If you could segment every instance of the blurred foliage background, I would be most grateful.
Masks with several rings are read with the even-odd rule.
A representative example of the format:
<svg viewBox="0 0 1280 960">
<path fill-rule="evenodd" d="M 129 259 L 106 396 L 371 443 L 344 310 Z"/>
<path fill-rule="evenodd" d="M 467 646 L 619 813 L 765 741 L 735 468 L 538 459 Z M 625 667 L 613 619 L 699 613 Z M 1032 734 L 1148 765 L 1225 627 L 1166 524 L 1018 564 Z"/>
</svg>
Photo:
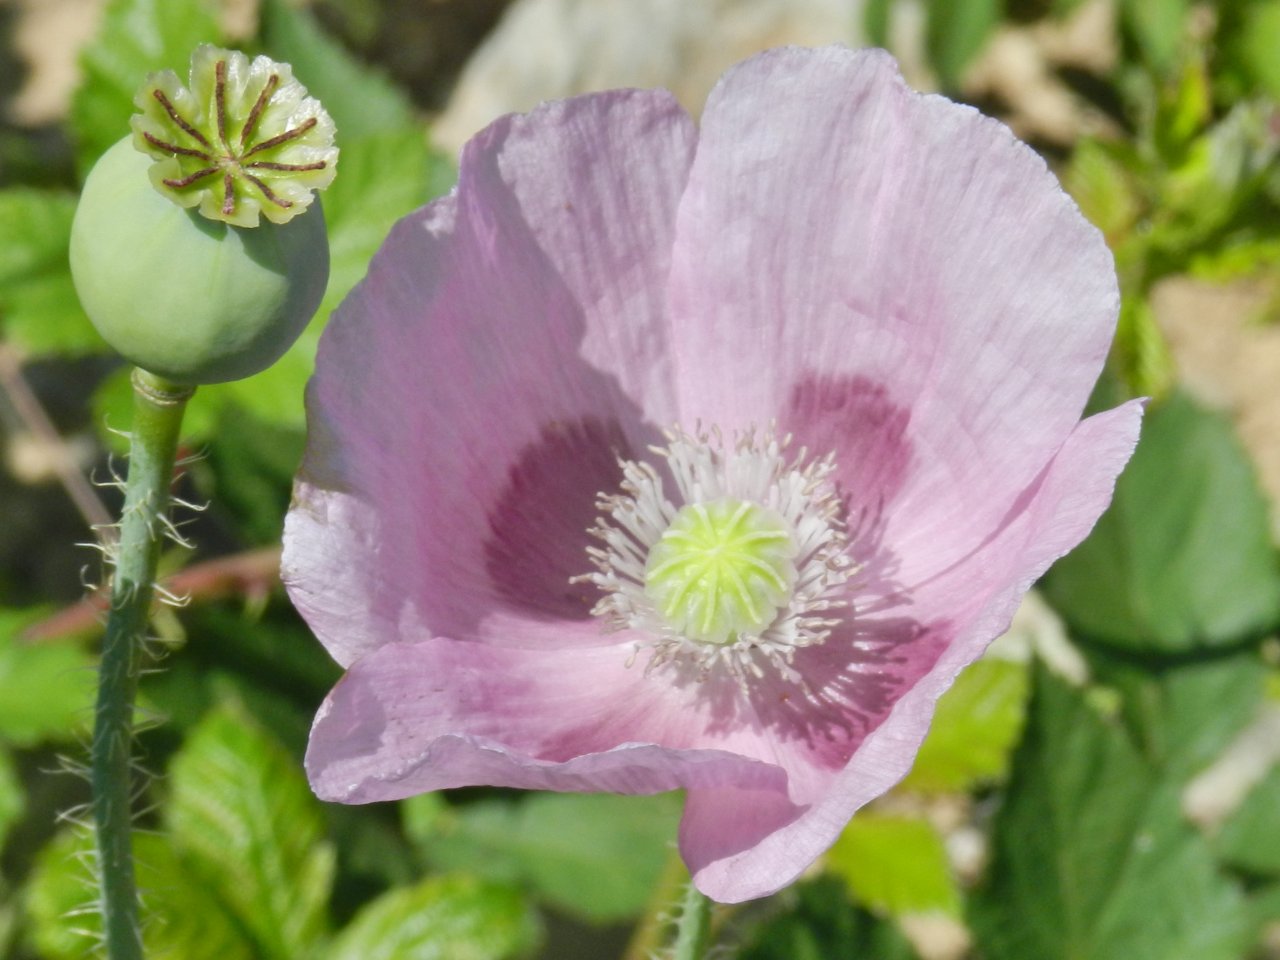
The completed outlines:
<svg viewBox="0 0 1280 960">
<path fill-rule="evenodd" d="M 198 552 L 168 559 L 169 590 L 191 602 L 155 615 L 160 668 L 145 679 L 139 850 L 150 956 L 180 960 L 385 960 L 648 957 L 683 878 L 671 852 L 680 798 L 540 795 L 476 789 L 359 809 L 322 805 L 310 795 L 300 765 L 311 715 L 339 672 L 283 600 L 277 577 L 279 533 L 304 435 L 302 396 L 320 330 L 396 218 L 450 188 L 457 146 L 492 117 L 552 97 L 618 85 L 668 85 L 695 112 L 718 73 L 750 52 L 783 42 L 887 45 L 916 87 L 940 90 L 1002 118 L 1042 153 L 1114 249 L 1124 295 L 1119 334 L 1097 401 L 1155 397 L 1139 451 L 1093 536 L 1052 570 L 989 656 L 959 678 L 908 780 L 855 819 L 810 877 L 770 899 L 716 913 L 724 955 L 748 959 L 1233 960 L 1280 957 L 1280 570 L 1280 163 L 1280 0 L 315 0 L 3 0 L 0 4 L 0 941 L 1 960 L 72 960 L 86 955 L 93 925 L 83 831 L 76 827 L 99 620 L 91 589 L 102 576 L 91 532 L 119 507 L 111 479 L 127 424 L 128 380 L 78 309 L 65 255 L 79 181 L 98 155 L 126 132 L 132 93 L 148 70 L 184 67 L 194 45 L 206 40 L 286 59 L 338 121 L 342 172 L 325 198 L 334 270 L 322 310 L 305 337 L 275 369 L 241 383 L 200 389 L 189 411 L 180 495 L 209 508 L 183 516 Z"/>
</svg>

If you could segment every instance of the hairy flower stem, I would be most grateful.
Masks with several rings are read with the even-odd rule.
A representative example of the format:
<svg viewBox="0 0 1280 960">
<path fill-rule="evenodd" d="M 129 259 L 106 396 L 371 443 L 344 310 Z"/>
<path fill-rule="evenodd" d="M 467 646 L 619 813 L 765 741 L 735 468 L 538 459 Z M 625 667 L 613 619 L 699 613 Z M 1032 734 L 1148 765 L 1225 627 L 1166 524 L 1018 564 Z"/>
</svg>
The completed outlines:
<svg viewBox="0 0 1280 960">
<path fill-rule="evenodd" d="M 103 645 L 95 724 L 91 749 L 92 789 L 105 946 L 109 960 L 139 960 L 143 957 L 131 839 L 133 789 L 131 771 L 134 704 L 159 552 L 170 501 L 170 488 L 182 417 L 193 388 L 178 386 L 137 368 L 133 374 L 134 399 L 130 457 L 118 542 L 114 548 L 114 570 L 107 627 Z"/>
<path fill-rule="evenodd" d="M 690 882 L 688 886 L 677 925 L 676 940 L 672 960 L 703 960 L 710 944 L 711 901 Z"/>
</svg>

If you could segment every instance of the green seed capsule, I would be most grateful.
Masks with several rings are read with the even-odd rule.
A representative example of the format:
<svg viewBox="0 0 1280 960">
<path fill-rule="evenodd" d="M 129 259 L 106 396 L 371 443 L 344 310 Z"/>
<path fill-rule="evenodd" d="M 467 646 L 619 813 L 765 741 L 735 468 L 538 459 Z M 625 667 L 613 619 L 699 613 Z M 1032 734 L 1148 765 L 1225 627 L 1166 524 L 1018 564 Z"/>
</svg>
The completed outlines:
<svg viewBox="0 0 1280 960">
<path fill-rule="evenodd" d="M 151 160 L 135 149 L 127 136 L 106 152 L 89 174 L 73 223 L 69 258 L 77 292 L 89 317 L 105 340 L 131 363 L 180 384 L 208 384 L 243 378 L 263 370 L 281 356 L 301 333 L 321 301 L 328 278 L 329 254 L 323 213 L 318 202 L 285 224 L 265 222 L 251 229 L 205 219 L 194 210 L 180 208 L 156 191 L 147 175 Z"/>
</svg>

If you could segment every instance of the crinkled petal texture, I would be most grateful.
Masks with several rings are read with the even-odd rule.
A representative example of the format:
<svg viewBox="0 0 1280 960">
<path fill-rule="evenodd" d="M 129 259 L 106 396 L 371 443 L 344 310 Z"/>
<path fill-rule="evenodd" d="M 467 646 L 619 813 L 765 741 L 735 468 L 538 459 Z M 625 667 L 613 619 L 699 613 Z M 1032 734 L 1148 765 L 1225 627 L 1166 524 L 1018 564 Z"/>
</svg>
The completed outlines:
<svg viewBox="0 0 1280 960">
<path fill-rule="evenodd" d="M 400 223 L 324 336 L 309 399 L 311 438 L 286 531 L 285 576 L 292 598 L 347 673 L 316 717 L 307 765 L 319 795 L 357 803 L 469 784 L 636 793 L 688 789 L 680 846 L 701 890 L 725 902 L 765 895 L 791 881 L 832 842 L 854 811 L 890 787 L 907 772 L 941 693 L 1007 624 L 1027 586 L 1092 528 L 1136 442 L 1141 410 L 1135 403 L 1079 422 L 1112 335 L 1118 298 L 1109 253 L 1039 160 L 1000 125 L 963 106 L 908 91 L 886 54 L 835 49 L 769 51 L 733 69 L 710 97 L 700 133 L 665 93 L 620 92 L 577 98 L 496 122 L 465 149 L 456 193 Z M 589 614 L 594 588 L 569 581 L 589 569 L 586 551 L 598 494 L 618 491 L 618 457 L 637 458 L 672 424 L 740 429 L 772 423 L 819 455 L 833 453 L 859 571 L 848 584 L 854 609 L 823 643 L 799 651 L 789 677 L 776 670 L 748 683 L 661 666 L 647 671 L 632 632 L 608 633 Z"/>
</svg>

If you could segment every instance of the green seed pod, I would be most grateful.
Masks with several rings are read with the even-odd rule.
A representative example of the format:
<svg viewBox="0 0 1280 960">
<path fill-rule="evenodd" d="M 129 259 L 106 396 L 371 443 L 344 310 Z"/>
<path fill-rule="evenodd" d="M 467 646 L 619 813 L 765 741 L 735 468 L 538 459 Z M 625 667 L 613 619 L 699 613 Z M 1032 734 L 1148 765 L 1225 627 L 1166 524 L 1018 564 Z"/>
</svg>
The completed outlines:
<svg viewBox="0 0 1280 960">
<path fill-rule="evenodd" d="M 288 65 L 203 45 L 193 54 L 188 87 L 171 70 L 151 75 L 134 100 L 141 112 L 133 118 L 133 134 L 111 147 L 89 173 L 72 226 L 70 261 L 77 292 L 89 317 L 107 342 L 133 364 L 176 383 L 193 385 L 240 379 L 265 369 L 290 347 L 321 303 L 330 262 L 323 212 L 312 194 L 332 181 L 337 159 L 331 118 L 294 78 Z"/>
<path fill-rule="evenodd" d="M 329 262 L 324 216 L 319 202 L 286 224 L 244 228 L 206 219 L 169 201 L 152 187 L 147 172 L 151 161 L 134 149 L 128 136 L 106 152 L 89 174 L 73 223 L 69 257 L 76 288 L 86 312 L 103 338 L 131 363 L 180 384 L 208 384 L 247 377 L 273 364 L 296 340 L 319 305 L 327 282 Z"/>
</svg>

